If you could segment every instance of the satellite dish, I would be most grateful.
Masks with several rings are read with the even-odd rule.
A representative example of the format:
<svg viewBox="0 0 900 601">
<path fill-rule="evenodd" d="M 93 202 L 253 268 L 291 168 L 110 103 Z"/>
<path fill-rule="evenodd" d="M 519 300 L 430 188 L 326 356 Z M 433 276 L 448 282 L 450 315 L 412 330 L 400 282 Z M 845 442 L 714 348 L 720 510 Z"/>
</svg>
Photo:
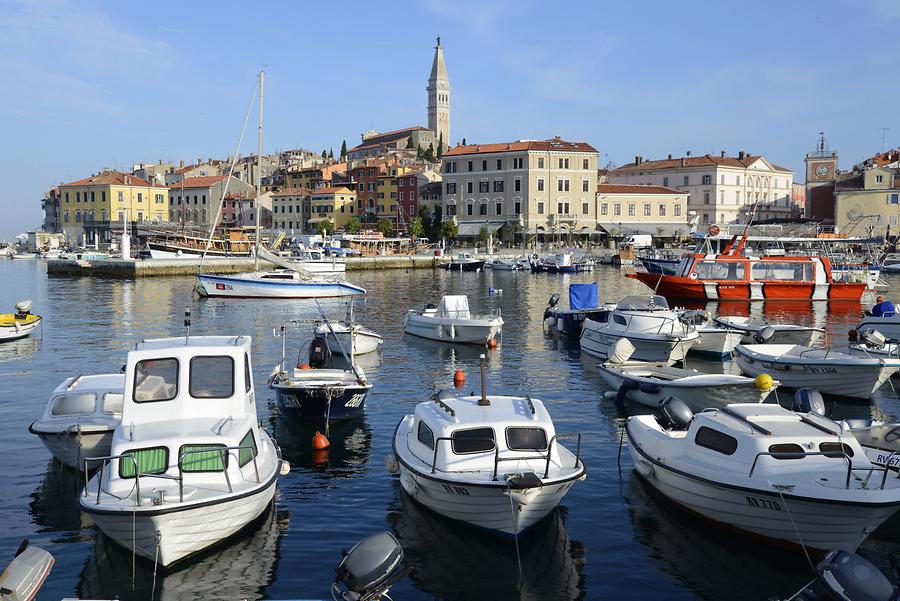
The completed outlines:
<svg viewBox="0 0 900 601">
<path fill-rule="evenodd" d="M 862 214 L 858 209 L 853 209 L 849 211 L 848 210 L 847 217 L 849 220 L 854 221 L 861 219 L 863 215 Z"/>
</svg>

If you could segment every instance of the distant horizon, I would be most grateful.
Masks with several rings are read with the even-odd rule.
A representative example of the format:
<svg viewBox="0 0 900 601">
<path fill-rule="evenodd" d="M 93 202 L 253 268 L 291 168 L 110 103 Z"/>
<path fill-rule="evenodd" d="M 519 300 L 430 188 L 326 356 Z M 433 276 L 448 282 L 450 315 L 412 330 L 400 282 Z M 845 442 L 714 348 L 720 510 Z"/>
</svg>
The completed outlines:
<svg viewBox="0 0 900 601">
<path fill-rule="evenodd" d="M 729 5 L 645 3 L 639 16 L 627 5 L 567 5 L 564 10 L 528 1 L 402 3 L 388 8 L 363 3 L 338 6 L 275 4 L 253 12 L 238 4 L 220 10 L 165 2 L 149 15 L 143 5 L 8 0 L 0 34 L 0 67 L 8 84 L 0 103 L 9 131 L 0 156 L 7 182 L 0 194 L 0 206 L 8 215 L 0 224 L 0 241 L 41 226 L 40 199 L 50 187 L 110 168 L 129 172 L 133 164 L 222 159 L 232 155 L 258 69 L 267 70 L 264 153 L 303 148 L 316 152 L 359 144 L 361 132 L 427 125 L 425 90 L 437 35 L 441 36 L 451 87 L 451 145 L 552 138 L 587 142 L 599 150 L 600 166 L 674 156 L 748 152 L 793 170 L 795 182 L 805 182 L 803 157 L 814 150 L 821 130 L 845 169 L 885 149 L 900 147 L 900 122 L 890 106 L 900 95 L 900 55 L 892 46 L 900 20 L 900 2 L 835 0 L 816 4 L 760 2 L 748 14 L 736 14 Z M 240 154 L 256 152 L 255 113 L 249 121 Z M 337 15 L 348 28 L 305 25 L 333 22 Z"/>
</svg>

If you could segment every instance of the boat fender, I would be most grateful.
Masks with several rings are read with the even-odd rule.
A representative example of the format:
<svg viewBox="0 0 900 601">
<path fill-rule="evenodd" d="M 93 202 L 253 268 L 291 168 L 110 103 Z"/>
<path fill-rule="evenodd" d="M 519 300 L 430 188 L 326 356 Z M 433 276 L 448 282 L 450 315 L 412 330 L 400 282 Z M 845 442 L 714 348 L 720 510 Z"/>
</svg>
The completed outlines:
<svg viewBox="0 0 900 601">
<path fill-rule="evenodd" d="M 388 472 L 392 474 L 396 474 L 399 470 L 399 464 L 396 457 L 393 453 L 388 453 L 385 457 L 385 466 Z"/>
<path fill-rule="evenodd" d="M 774 381 L 771 375 L 764 373 L 760 373 L 754 380 L 754 384 L 757 389 L 764 391 L 770 390 L 774 386 Z"/>
<path fill-rule="evenodd" d="M 625 379 L 621 384 L 616 395 L 614 403 L 615 407 L 620 410 L 624 408 L 624 403 L 628 395 L 629 391 L 638 389 L 639 384 L 635 381 Z"/>
<path fill-rule="evenodd" d="M 640 383 L 639 387 L 639 391 L 647 394 L 655 394 L 660 392 L 660 388 L 657 384 L 650 382 L 643 382 L 645 383 Z"/>
</svg>

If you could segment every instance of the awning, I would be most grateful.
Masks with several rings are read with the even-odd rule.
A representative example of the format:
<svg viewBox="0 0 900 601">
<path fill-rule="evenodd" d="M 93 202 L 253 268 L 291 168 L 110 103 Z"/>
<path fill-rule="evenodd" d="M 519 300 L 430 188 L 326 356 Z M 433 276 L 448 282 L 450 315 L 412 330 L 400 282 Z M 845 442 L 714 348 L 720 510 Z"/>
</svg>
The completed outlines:
<svg viewBox="0 0 900 601">
<path fill-rule="evenodd" d="M 487 226 L 488 232 L 492 234 L 496 232 L 504 223 L 467 222 L 463 223 L 459 223 L 459 227 L 457 237 L 474 237 L 479 235 L 481 228 Z"/>
<path fill-rule="evenodd" d="M 332 220 L 328 217 L 314 217 L 316 218 L 311 218 L 306 221 L 309 223 L 313 223 L 323 221 L 328 221 Z"/>
<path fill-rule="evenodd" d="M 607 232 L 611 234 L 615 233 L 619 236 L 627 236 L 637 234 L 648 234 L 653 236 L 668 237 L 674 237 L 678 235 L 686 235 L 690 234 L 690 226 L 686 223 L 675 223 L 633 222 L 629 223 L 602 224 L 600 227 Z"/>
</svg>

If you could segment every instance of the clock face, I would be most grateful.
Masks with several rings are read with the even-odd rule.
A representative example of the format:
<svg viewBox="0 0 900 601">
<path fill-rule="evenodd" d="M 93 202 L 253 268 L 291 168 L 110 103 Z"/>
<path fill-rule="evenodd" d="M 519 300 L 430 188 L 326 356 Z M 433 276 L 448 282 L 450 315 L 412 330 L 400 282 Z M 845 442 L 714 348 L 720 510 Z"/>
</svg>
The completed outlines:
<svg viewBox="0 0 900 601">
<path fill-rule="evenodd" d="M 829 168 L 825 165 L 819 165 L 816 169 L 816 174 L 820 177 L 825 177 L 828 173 Z"/>
</svg>

